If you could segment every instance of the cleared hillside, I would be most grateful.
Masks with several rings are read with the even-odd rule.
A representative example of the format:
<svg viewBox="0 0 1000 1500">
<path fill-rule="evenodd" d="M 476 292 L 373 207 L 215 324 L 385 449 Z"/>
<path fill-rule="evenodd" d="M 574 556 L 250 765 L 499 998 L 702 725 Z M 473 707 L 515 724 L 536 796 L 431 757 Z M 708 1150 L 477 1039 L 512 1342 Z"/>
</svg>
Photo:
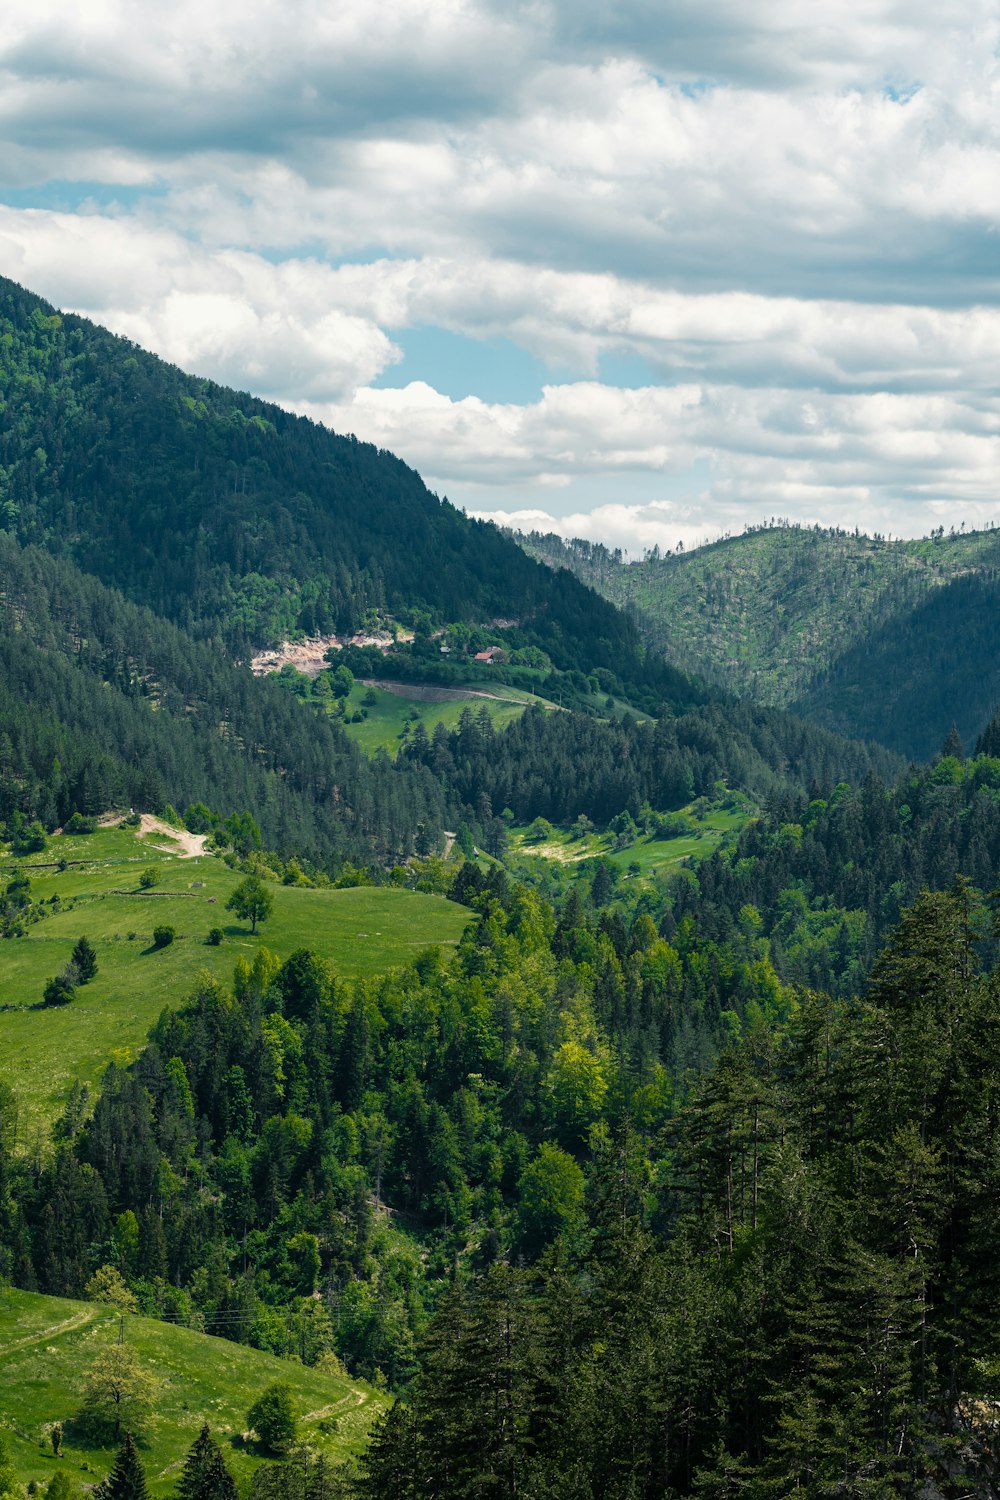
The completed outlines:
<svg viewBox="0 0 1000 1500">
<path fill-rule="evenodd" d="M 0 881 L 28 875 L 31 906 L 21 935 L 0 940 L 0 1079 L 12 1085 L 20 1102 L 22 1141 L 30 1145 L 36 1131 L 56 1116 L 74 1079 L 95 1086 L 109 1059 L 130 1060 L 164 1006 L 181 1006 L 204 975 L 229 985 L 238 958 L 251 960 L 262 945 L 282 959 L 308 946 L 345 978 L 366 977 L 409 962 L 431 944 L 447 948 L 458 940 L 470 916 L 465 909 L 441 897 L 392 888 L 312 889 L 267 882 L 275 910 L 254 934 L 225 907 L 241 877 L 215 856 L 183 858 L 160 833 L 143 839 L 129 829 L 107 829 L 88 836 L 54 836 L 45 852 L 16 858 L 0 853 Z M 67 1006 L 42 1006 L 44 985 L 68 963 L 76 940 L 85 934 L 97 952 L 98 973 Z M 164 924 L 175 928 L 176 938 L 166 947 L 154 947 L 153 928 Z M 155 880 L 148 890 L 140 888 L 140 876 L 149 869 Z M 213 927 L 224 934 L 217 945 L 206 941 Z"/>
<path fill-rule="evenodd" d="M 252 1445 L 241 1442 L 248 1407 L 271 1382 L 287 1383 L 303 1440 L 337 1461 L 360 1451 L 372 1419 L 385 1407 L 386 1398 L 364 1382 L 296 1364 L 218 1337 L 149 1319 L 127 1316 L 124 1328 L 125 1341 L 137 1351 L 139 1363 L 158 1383 L 157 1398 L 139 1448 L 152 1495 L 174 1495 L 181 1463 L 204 1421 L 209 1423 L 233 1473 L 244 1480 L 264 1461 Z M 97 1444 L 74 1424 L 87 1374 L 102 1348 L 119 1340 L 120 1316 L 107 1306 L 16 1291 L 0 1291 L 0 1421 L 21 1481 L 47 1484 L 55 1473 L 64 1472 L 79 1485 L 93 1485 L 109 1471 L 116 1447 Z M 64 1457 L 55 1458 L 48 1435 L 54 1422 L 64 1424 Z"/>
</svg>

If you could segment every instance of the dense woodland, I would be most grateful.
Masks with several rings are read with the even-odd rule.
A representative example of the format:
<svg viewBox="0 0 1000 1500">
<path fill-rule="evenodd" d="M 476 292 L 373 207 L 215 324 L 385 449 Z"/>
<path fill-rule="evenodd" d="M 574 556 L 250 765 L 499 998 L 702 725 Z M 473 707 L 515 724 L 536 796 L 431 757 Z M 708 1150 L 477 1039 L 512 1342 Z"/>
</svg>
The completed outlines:
<svg viewBox="0 0 1000 1500">
<path fill-rule="evenodd" d="M 333 1346 L 350 1367 L 405 1393 L 362 1467 L 361 1494 L 785 1495 L 912 1494 L 923 1475 L 993 1473 L 988 1403 L 996 1393 L 995 1110 L 1000 991 L 976 959 L 992 920 L 970 886 L 918 898 L 891 936 L 864 992 L 839 999 L 781 985 L 759 925 L 748 912 L 725 945 L 681 923 L 668 941 L 646 913 L 592 912 L 576 897 L 560 915 L 526 887 L 463 865 L 454 892 L 480 914 L 451 964 L 431 949 L 411 970 L 347 986 L 308 953 L 238 964 L 231 990 L 206 983 L 161 1019 L 132 1068 L 109 1067 L 93 1112 L 75 1095 L 57 1129 L 53 1154 L 31 1162 L 6 1149 L 0 1169 L 0 1235 L 5 1273 L 23 1286 L 80 1295 L 100 1265 L 115 1266 L 143 1309 L 314 1361 Z M 678 1067 L 693 1025 L 719 1057 L 707 1070 Z"/>
</svg>

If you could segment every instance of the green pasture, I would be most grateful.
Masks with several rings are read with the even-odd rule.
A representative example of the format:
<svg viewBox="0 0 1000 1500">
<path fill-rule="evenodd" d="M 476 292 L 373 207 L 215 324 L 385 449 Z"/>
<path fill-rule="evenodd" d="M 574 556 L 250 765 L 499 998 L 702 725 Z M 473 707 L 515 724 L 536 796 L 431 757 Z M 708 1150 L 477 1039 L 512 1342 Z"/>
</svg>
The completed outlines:
<svg viewBox="0 0 1000 1500">
<path fill-rule="evenodd" d="M 748 812 L 734 808 L 715 807 L 699 818 L 689 809 L 682 810 L 690 830 L 670 837 L 640 835 L 636 841 L 617 849 L 615 835 L 596 831 L 580 836 L 573 829 L 557 828 L 550 837 L 538 841 L 531 837 L 528 826 L 511 829 L 511 848 L 515 855 L 554 860 L 566 866 L 602 857 L 624 870 L 636 864 L 643 876 L 667 873 L 689 859 L 701 860 L 713 854 L 725 840 L 735 836 L 748 820 Z"/>
<path fill-rule="evenodd" d="M 0 880 L 8 881 L 18 868 L 31 877 L 31 895 L 48 914 L 18 938 L 0 940 L 0 1051 L 0 1077 L 15 1087 L 21 1106 L 22 1142 L 56 1115 L 74 1078 L 94 1084 L 109 1058 L 131 1056 L 164 1006 L 182 1004 L 202 970 L 228 983 L 237 957 L 251 958 L 262 944 L 283 958 L 299 947 L 311 947 L 345 977 L 365 977 L 407 962 L 429 945 L 457 943 L 470 914 L 442 897 L 389 888 L 313 889 L 268 883 L 275 910 L 254 936 L 224 905 L 241 877 L 213 855 L 184 859 L 150 846 L 166 842 L 159 834 L 143 841 L 132 831 L 117 828 L 82 837 L 53 837 L 45 854 L 0 859 Z M 70 1005 L 47 1009 L 40 1005 L 46 981 L 61 971 L 82 934 L 95 946 L 99 967 L 96 979 L 78 989 Z M 178 936 L 167 948 L 152 948 L 152 928 L 162 924 L 174 926 Z M 146 867 L 156 870 L 156 884 L 149 893 L 139 891 L 139 875 Z M 205 941 L 213 926 L 223 929 L 223 943 L 213 947 Z M 67 860 L 62 872 L 47 861 Z"/>
<path fill-rule="evenodd" d="M 140 1450 L 152 1495 L 174 1495 L 181 1462 L 206 1420 L 237 1477 L 247 1476 L 263 1460 L 242 1441 L 248 1407 L 269 1384 L 280 1380 L 290 1385 L 301 1438 L 337 1461 L 362 1450 L 370 1422 L 387 1404 L 386 1398 L 368 1385 L 345 1376 L 331 1375 L 218 1338 L 145 1318 L 125 1318 L 125 1339 L 137 1350 L 141 1366 L 160 1383 L 155 1404 Z M 115 1448 L 95 1446 L 73 1428 L 86 1376 L 101 1346 L 118 1340 L 119 1316 L 109 1307 L 17 1291 L 0 1292 L 0 1424 L 22 1483 L 46 1484 L 55 1472 L 64 1471 L 79 1485 L 94 1486 L 110 1468 Z M 56 1420 L 64 1425 L 63 1458 L 53 1455 L 49 1433 Z"/>
<path fill-rule="evenodd" d="M 396 684 L 392 690 L 380 686 L 370 687 L 356 682 L 347 701 L 348 713 L 364 708 L 368 718 L 357 723 L 345 722 L 345 729 L 368 756 L 383 748 L 394 756 L 418 722 L 422 722 L 429 736 L 440 722 L 449 730 L 456 728 L 466 707 L 476 714 L 485 707 L 496 729 L 504 727 L 518 717 L 530 703 L 546 701 L 517 688 L 500 684 L 470 683 L 468 697 L 443 697 L 444 690 L 436 690 L 433 685 Z M 419 696 L 442 691 L 441 699 Z M 496 694 L 496 697 L 475 696 L 476 692 Z M 374 703 L 365 701 L 374 696 Z"/>
</svg>

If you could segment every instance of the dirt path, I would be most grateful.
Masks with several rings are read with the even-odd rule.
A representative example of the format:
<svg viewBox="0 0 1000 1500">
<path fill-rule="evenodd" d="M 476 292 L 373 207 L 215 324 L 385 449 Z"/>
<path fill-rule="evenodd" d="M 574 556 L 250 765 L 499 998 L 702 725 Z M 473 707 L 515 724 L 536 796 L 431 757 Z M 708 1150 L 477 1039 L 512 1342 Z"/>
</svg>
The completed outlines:
<svg viewBox="0 0 1000 1500">
<path fill-rule="evenodd" d="M 140 828 L 141 835 L 156 834 L 165 836 L 171 840 L 171 845 L 152 845 L 164 852 L 177 853 L 183 858 L 194 858 L 204 854 L 207 834 L 192 834 L 186 830 L 174 828 L 152 815 L 142 814 Z"/>
<path fill-rule="evenodd" d="M 358 1388 L 354 1388 L 342 1397 L 324 1407 L 306 1414 L 301 1420 L 306 1421 L 320 1420 L 332 1414 L 352 1401 L 358 1407 L 365 1405 L 369 1398 L 366 1392 Z"/>
<path fill-rule="evenodd" d="M 522 707 L 544 701 L 534 696 L 527 699 L 508 697 L 499 692 L 472 688 L 449 688 L 432 684 L 424 684 L 382 679 L 359 679 L 363 685 L 379 688 L 410 701 L 442 703 L 476 698 L 502 702 Z"/>
<path fill-rule="evenodd" d="M 50 1339 L 86 1326 L 98 1320 L 101 1315 L 96 1309 L 86 1308 L 77 1312 L 61 1322 L 50 1326 L 39 1333 L 5 1343 L 0 1349 L 0 1358 L 20 1349 L 45 1342 Z"/>
</svg>

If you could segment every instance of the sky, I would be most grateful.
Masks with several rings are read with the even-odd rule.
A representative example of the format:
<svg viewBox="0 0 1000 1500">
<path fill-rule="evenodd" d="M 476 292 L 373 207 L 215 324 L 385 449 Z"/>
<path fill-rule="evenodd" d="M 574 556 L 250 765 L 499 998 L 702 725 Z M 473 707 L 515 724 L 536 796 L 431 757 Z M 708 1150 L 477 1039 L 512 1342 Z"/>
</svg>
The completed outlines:
<svg viewBox="0 0 1000 1500">
<path fill-rule="evenodd" d="M 1000 6 L 979 0 L 552 0 L 5 0 L 0 12 L 0 273 L 184 366 L 396 451 L 454 504 L 511 524 L 602 540 L 630 551 L 689 545 L 777 517 L 903 536 L 1000 521 Z"/>
</svg>

